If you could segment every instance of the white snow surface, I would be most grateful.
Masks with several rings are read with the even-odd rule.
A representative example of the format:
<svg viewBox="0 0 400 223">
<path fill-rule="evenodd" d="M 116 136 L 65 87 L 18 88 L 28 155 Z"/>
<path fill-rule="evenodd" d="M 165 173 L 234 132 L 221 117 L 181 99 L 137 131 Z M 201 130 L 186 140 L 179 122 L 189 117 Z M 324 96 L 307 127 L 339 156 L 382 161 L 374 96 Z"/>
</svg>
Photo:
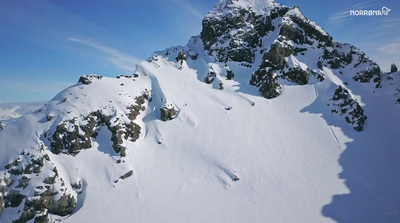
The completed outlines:
<svg viewBox="0 0 400 223">
<path fill-rule="evenodd" d="M 105 128 L 101 128 L 92 148 L 82 151 L 76 156 L 52 154 L 49 150 L 45 150 L 57 167 L 60 175 L 70 183 L 82 179 L 84 192 L 78 196 L 78 206 L 72 215 L 62 222 L 307 222 L 335 222 L 321 213 L 322 208 L 331 202 L 334 195 L 352 193 L 338 174 L 344 170 L 337 161 L 353 140 L 347 132 L 352 131 L 348 126 L 340 124 L 342 120 L 323 109 L 314 110 L 326 106 L 322 96 L 326 89 L 319 83 L 302 86 L 284 85 L 282 95 L 272 100 L 267 100 L 258 96 L 239 92 L 236 81 L 225 81 L 223 92 L 199 81 L 197 71 L 187 67 L 179 69 L 171 62 L 161 56 L 156 56 L 156 60 L 139 64 L 136 72 L 141 76 L 135 79 L 130 78 L 94 80 L 90 85 L 79 84 L 65 90 L 37 112 L 19 119 L 0 133 L 2 145 L 0 162 L 3 166 L 24 149 L 37 142 L 38 136 L 51 127 L 52 122 L 40 122 L 46 115 L 53 114 L 58 123 L 61 117 L 66 120 L 100 109 L 116 116 L 126 113 L 126 105 L 134 102 L 133 98 L 146 89 L 150 90 L 153 97 L 145 113 L 138 118 L 138 123 L 142 128 L 141 138 L 135 143 L 126 141 L 127 156 L 120 165 L 116 163 L 118 157 L 111 147 L 110 132 Z M 370 143 L 379 144 L 379 139 L 369 138 L 371 134 L 386 134 L 388 126 L 378 123 L 389 121 L 399 123 L 398 109 L 380 100 L 374 95 L 365 100 L 371 102 L 366 110 L 371 116 L 368 129 L 356 136 L 359 144 L 367 147 Z M 163 122 L 159 119 L 159 109 L 166 101 L 173 104 L 180 109 L 178 116 L 171 121 Z M 382 117 L 374 107 L 377 102 L 392 112 Z M 133 170 L 133 176 L 115 183 L 114 181 L 129 170 Z M 398 138 L 386 138 L 388 145 L 399 145 Z M 9 212 L 5 211 L 0 218 L 1 222 L 9 222 Z M 338 84 L 334 79 L 328 78 L 324 83 Z M 207 66 L 206 62 L 198 61 L 197 67 Z M 26 140 L 17 140 L 9 135 L 16 135 Z M 393 125 L 389 130 L 397 131 L 399 127 Z M 214 71 L 218 71 L 219 64 L 213 64 Z"/>
</svg>

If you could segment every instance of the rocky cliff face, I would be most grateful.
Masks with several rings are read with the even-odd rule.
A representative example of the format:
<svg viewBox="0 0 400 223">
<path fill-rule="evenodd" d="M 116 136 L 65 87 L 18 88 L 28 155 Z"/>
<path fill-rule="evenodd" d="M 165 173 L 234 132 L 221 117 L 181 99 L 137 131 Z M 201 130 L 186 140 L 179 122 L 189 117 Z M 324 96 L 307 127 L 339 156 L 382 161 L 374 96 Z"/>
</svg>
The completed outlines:
<svg viewBox="0 0 400 223">
<path fill-rule="evenodd" d="M 21 133 L 25 129 L 35 135 L 32 144 L 25 139 L 16 139 L 31 145 L 27 148 L 13 148 L 22 151 L 15 157 L 4 158 L 9 162 L 4 164 L 4 169 L 0 171 L 0 213 L 4 213 L 15 222 L 27 222 L 31 220 L 38 222 L 49 222 L 51 214 L 53 220 L 60 219 L 73 213 L 79 200 L 78 195 L 83 192 L 83 181 L 78 177 L 70 178 L 68 171 L 58 172 L 59 163 L 53 160 L 52 155 L 75 157 L 83 150 L 94 148 L 94 143 L 101 129 L 106 129 L 109 133 L 108 137 L 101 139 L 111 142 L 112 151 L 109 152 L 116 164 L 122 164 L 127 151 L 126 142 L 135 142 L 141 134 L 141 121 L 137 120 L 147 108 L 147 104 L 150 99 L 150 93 L 146 88 L 146 84 L 136 84 L 137 80 L 132 76 L 119 76 L 111 81 L 102 81 L 103 77 L 99 75 L 87 75 L 81 77 L 77 85 L 62 92 L 44 106 L 33 113 L 13 123 L 11 131 L 15 128 Z M 123 168 L 119 173 L 123 180 L 131 175 L 124 174 L 128 170 Z M 116 177 L 116 183 L 121 178 Z"/>
<path fill-rule="evenodd" d="M 377 88 L 381 88 L 381 72 L 380 67 L 360 50 L 349 44 L 336 41 L 326 32 L 314 22 L 310 21 L 303 15 L 298 7 L 289 8 L 273 1 L 228 0 L 220 2 L 202 21 L 203 28 L 201 34 L 192 38 L 186 47 L 181 48 L 177 47 L 156 53 L 165 57 L 187 62 L 188 66 L 196 69 L 196 62 L 199 54 L 209 65 L 207 73 L 199 74 L 199 79 L 206 83 L 223 88 L 224 82 L 221 78 L 231 80 L 235 77 L 244 85 L 249 84 L 257 88 L 260 95 L 268 99 L 278 97 L 282 92 L 282 85 L 294 84 L 301 85 L 312 84 L 318 82 L 322 82 L 327 78 L 325 72 L 333 72 L 334 76 L 344 81 L 336 84 L 340 87 L 346 89 L 365 85 L 372 92 Z M 346 114 L 336 113 L 352 119 L 358 119 L 347 109 L 342 109 Z M 246 70 L 242 77 L 235 76 L 235 69 L 230 67 L 237 67 L 241 70 Z M 355 129 L 359 131 L 363 129 L 364 121 L 359 123 Z M 213 66 L 217 66 L 221 71 L 218 75 Z M 331 90 L 331 97 L 334 97 L 335 91 Z M 362 111 L 362 107 L 358 106 L 358 110 Z M 354 103 L 359 104 L 355 98 Z M 184 60 L 180 59 L 184 55 Z"/>
</svg>

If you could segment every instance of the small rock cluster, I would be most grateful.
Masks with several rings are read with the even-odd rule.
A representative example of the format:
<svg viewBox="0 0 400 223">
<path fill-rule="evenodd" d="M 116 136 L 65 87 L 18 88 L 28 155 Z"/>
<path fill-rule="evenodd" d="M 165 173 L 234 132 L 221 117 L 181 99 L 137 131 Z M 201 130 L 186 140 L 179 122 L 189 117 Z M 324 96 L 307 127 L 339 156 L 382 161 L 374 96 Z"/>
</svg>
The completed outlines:
<svg viewBox="0 0 400 223">
<path fill-rule="evenodd" d="M 45 152 L 45 148 L 41 144 L 40 153 L 34 155 L 27 152 L 23 152 L 12 162 L 5 166 L 6 170 L 0 172 L 0 216 L 7 208 L 18 208 L 21 213 L 18 218 L 13 222 L 25 222 L 34 219 L 34 222 L 40 222 L 45 223 L 49 222 L 48 214 L 62 216 L 66 216 L 72 213 L 76 206 L 77 199 L 73 192 L 69 190 L 61 176 L 59 176 L 57 169 Z M 34 190 L 25 190 L 28 186 Z M 36 179 L 43 179 L 41 182 Z"/>
<path fill-rule="evenodd" d="M 177 108 L 171 103 L 166 103 L 160 108 L 161 118 L 162 121 L 166 121 L 174 119 L 177 116 L 178 112 Z"/>
<path fill-rule="evenodd" d="M 367 119 L 367 115 L 364 115 L 364 111 L 360 105 L 356 100 L 352 98 L 348 90 L 345 88 L 339 85 L 339 87 L 334 91 L 334 95 L 331 99 L 332 105 L 334 107 L 331 111 L 335 114 L 342 116 L 344 116 L 347 123 L 351 124 L 356 131 L 362 131 L 365 123 Z"/>
</svg>

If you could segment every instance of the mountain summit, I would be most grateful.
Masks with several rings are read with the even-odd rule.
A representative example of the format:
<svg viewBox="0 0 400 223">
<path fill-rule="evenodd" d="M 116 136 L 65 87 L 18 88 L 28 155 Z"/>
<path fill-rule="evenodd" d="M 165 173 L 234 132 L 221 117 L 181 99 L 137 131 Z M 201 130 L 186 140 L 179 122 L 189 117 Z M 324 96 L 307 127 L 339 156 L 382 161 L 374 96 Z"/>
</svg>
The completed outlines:
<svg viewBox="0 0 400 223">
<path fill-rule="evenodd" d="M 140 63 L 132 75 L 109 78 L 98 75 L 83 75 L 76 84 L 62 91 L 40 109 L 7 124 L 0 133 L 0 222 L 205 222 L 384 222 L 397 222 L 400 218 L 400 200 L 396 189 L 400 187 L 400 179 L 396 171 L 400 168 L 399 137 L 394 137 L 393 133 L 399 132 L 400 76 L 398 72 L 389 74 L 382 73 L 378 65 L 364 53 L 352 45 L 336 41 L 317 24 L 308 20 L 297 7 L 283 6 L 273 1 L 251 0 L 224 0 L 212 9 L 203 20 L 201 34 L 191 38 L 186 46 L 176 46 L 154 53 L 148 60 Z"/>
</svg>

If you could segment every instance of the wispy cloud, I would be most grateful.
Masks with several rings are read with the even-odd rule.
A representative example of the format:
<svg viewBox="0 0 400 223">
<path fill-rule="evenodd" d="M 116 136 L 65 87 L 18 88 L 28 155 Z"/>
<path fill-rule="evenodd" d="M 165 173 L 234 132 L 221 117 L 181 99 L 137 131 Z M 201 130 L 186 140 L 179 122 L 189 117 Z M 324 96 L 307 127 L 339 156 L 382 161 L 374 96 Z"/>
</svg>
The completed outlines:
<svg viewBox="0 0 400 223">
<path fill-rule="evenodd" d="M 330 22 L 334 24 L 342 24 L 348 22 L 350 18 L 350 10 L 347 11 L 339 12 L 331 15 L 331 17 L 329 19 Z"/>
<path fill-rule="evenodd" d="M 399 22 L 400 24 L 400 18 L 386 17 L 383 18 L 385 19 L 382 19 L 379 25 L 379 27 L 387 29 L 393 32 L 394 31 L 400 31 Z"/>
<path fill-rule="evenodd" d="M 391 55 L 399 55 L 400 53 L 400 43 L 391 43 L 393 44 L 388 44 L 378 48 L 378 52 L 379 50 L 382 54 L 383 53 Z"/>
<path fill-rule="evenodd" d="M 96 49 L 108 55 L 108 61 L 115 65 L 117 67 L 123 70 L 131 72 L 134 70 L 136 64 L 140 62 L 141 60 L 135 57 L 131 56 L 116 49 L 111 47 L 105 46 L 93 41 L 84 40 L 76 38 L 68 38 L 69 41 L 76 42 Z"/>
<path fill-rule="evenodd" d="M 373 6 L 372 1 L 363 1 L 365 2 L 356 3 L 358 4 L 353 4 L 351 7 L 351 9 L 356 10 L 360 10 L 367 9 L 367 8 L 372 6 L 372 4 Z"/>
<path fill-rule="evenodd" d="M 372 1 L 366 1 L 364 2 L 346 6 L 339 12 L 335 13 L 330 16 L 329 21 L 332 25 L 342 25 L 347 23 L 351 21 L 350 10 L 361 10 L 366 9 L 372 6 Z"/>
<path fill-rule="evenodd" d="M 192 5 L 188 3 L 184 0 L 172 0 L 172 2 L 186 11 L 187 11 L 196 17 L 200 19 L 203 19 L 204 15 Z"/>
</svg>

